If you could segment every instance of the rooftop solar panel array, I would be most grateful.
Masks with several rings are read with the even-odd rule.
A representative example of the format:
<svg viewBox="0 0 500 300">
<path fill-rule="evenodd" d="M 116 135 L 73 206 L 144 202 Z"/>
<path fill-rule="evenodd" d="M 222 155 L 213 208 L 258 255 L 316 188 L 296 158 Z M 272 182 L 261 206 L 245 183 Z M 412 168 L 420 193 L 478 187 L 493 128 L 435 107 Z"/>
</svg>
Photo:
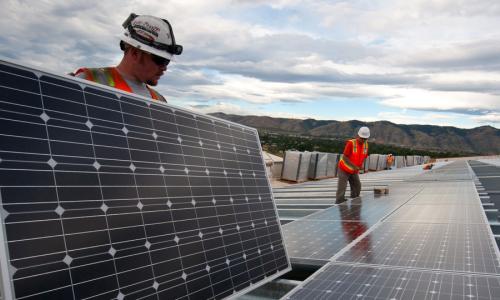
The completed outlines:
<svg viewBox="0 0 500 300">
<path fill-rule="evenodd" d="M 484 159 L 478 161 L 474 160 L 468 162 L 476 176 L 476 186 L 479 193 L 482 204 L 498 246 L 500 247 L 500 172 L 500 159 L 496 158 Z"/>
<path fill-rule="evenodd" d="M 340 246 L 329 252 L 322 250 L 330 256 L 328 263 L 284 297 L 288 299 L 474 299 L 498 299 L 500 295 L 500 256 L 474 186 L 473 175 L 465 162 L 454 162 L 437 169 L 432 170 L 399 184 L 407 187 L 406 191 L 418 188 L 409 198 L 399 191 L 399 196 L 392 194 L 392 184 L 390 196 L 398 198 L 403 195 L 404 201 L 386 217 L 375 223 L 344 247 Z M 287 245 L 289 244 L 287 229 L 293 222 L 285 226 L 285 234 Z M 385 195 L 373 200 L 383 202 Z M 293 249 L 289 249 L 293 260 Z M 345 232 L 337 230 L 346 236 Z"/>
<path fill-rule="evenodd" d="M 274 204 L 265 171 L 257 131 L 253 129 L 148 100 L 75 79 L 57 76 L 0 60 L 0 197 L 1 203 L 0 260 L 3 290 L 6 299 L 111 299 L 217 299 L 237 294 L 288 271 L 289 265 Z"/>
<path fill-rule="evenodd" d="M 336 263 L 331 263 L 317 276 L 306 285 L 299 289 L 289 298 L 294 299 L 378 299 L 382 300 L 393 299 L 497 299 L 500 294 L 500 276 L 484 276 L 472 274 L 439 272 L 422 269 L 398 269 L 372 265 L 347 265 Z"/>
<path fill-rule="evenodd" d="M 273 192 L 282 224 L 290 222 L 335 205 L 335 193 L 337 186 L 337 178 L 324 180 L 313 181 L 281 187 L 277 187 L 273 188 Z M 359 176 L 362 183 L 361 193 L 363 201 L 354 205 L 362 204 L 363 208 L 361 214 L 378 219 L 376 215 L 371 213 L 370 210 L 375 210 L 383 214 L 389 202 L 394 203 L 401 202 L 399 198 L 394 198 L 394 200 L 381 202 L 377 201 L 372 203 L 379 203 L 374 206 L 365 196 L 369 194 L 373 195 L 374 187 L 386 186 L 389 184 L 401 182 L 423 172 L 422 167 L 418 167 L 400 168 L 388 171 L 363 173 Z M 400 186 L 392 186 L 391 189 L 400 188 L 405 189 L 410 188 L 415 189 L 415 187 Z M 329 210 L 328 214 L 338 214 L 338 210 Z M 443 165 L 443 163 L 438 163 L 437 167 Z M 348 189 L 346 196 L 348 197 L 350 193 Z M 329 220 L 333 220 L 330 216 Z M 303 221 L 308 219 L 302 219 Z"/>
<path fill-rule="evenodd" d="M 421 184 L 409 186 L 396 181 L 391 186 L 391 192 L 383 197 L 379 197 L 367 191 L 363 192 L 361 197 L 338 205 L 333 205 L 334 198 L 329 198 L 333 206 L 327 209 L 322 210 L 290 223 L 284 225 L 283 230 L 287 249 L 292 263 L 299 263 L 319 265 L 323 264 L 370 228 L 392 213 L 396 209 L 416 196 L 421 190 Z M 330 193 L 334 193 L 337 184 L 333 180 L 334 184 L 329 185 Z M 306 195 L 298 188 L 294 188 L 300 191 L 294 194 L 298 197 Z M 373 182 L 363 180 L 364 189 Z M 378 186 L 384 181 L 379 181 Z M 306 199 L 311 194 L 307 193 Z"/>
</svg>

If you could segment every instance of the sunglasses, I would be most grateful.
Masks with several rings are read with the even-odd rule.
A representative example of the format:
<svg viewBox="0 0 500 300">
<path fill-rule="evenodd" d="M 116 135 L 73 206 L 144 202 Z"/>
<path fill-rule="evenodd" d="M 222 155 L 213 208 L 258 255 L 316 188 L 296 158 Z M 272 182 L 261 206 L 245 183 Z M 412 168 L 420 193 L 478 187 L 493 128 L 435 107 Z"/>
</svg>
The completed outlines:
<svg viewBox="0 0 500 300">
<path fill-rule="evenodd" d="M 155 55 L 154 54 L 150 54 L 151 57 L 154 63 L 159 66 L 168 66 L 168 65 L 170 62 L 170 60 L 166 58 Z"/>
</svg>

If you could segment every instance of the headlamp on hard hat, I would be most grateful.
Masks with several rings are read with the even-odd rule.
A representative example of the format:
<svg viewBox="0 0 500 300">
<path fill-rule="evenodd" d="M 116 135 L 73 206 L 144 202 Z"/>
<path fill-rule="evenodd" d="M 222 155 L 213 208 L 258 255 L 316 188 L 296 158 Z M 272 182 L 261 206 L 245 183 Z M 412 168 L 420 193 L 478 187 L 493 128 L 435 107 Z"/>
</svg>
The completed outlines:
<svg viewBox="0 0 500 300">
<path fill-rule="evenodd" d="M 132 21 L 139 16 L 133 13 L 131 13 L 129 17 L 125 20 L 123 24 L 122 23 L 123 28 L 127 29 L 130 37 L 144 44 L 152 47 L 156 49 L 165 51 L 173 55 L 180 55 L 184 48 L 180 45 L 176 45 L 175 40 L 174 34 L 172 28 L 172 27 L 168 21 L 164 19 L 162 19 L 167 25 L 169 29 L 172 44 L 170 45 L 156 42 L 148 39 L 139 34 L 135 30 L 132 25 Z"/>
</svg>

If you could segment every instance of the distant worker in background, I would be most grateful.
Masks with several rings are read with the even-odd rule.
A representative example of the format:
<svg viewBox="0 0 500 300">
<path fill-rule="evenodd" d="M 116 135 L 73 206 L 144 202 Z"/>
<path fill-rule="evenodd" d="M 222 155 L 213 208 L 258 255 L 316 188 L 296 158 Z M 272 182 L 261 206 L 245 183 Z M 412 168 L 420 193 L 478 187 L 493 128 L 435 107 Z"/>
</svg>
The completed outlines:
<svg viewBox="0 0 500 300">
<path fill-rule="evenodd" d="M 431 170 L 433 168 L 434 164 L 432 163 L 428 163 L 423 166 L 423 170 Z"/>
<path fill-rule="evenodd" d="M 345 201 L 345 193 L 347 185 L 348 181 L 351 189 L 351 198 L 359 197 L 361 189 L 361 183 L 359 177 L 359 170 L 362 169 L 364 161 L 368 155 L 368 143 L 367 141 L 370 135 L 370 131 L 368 127 L 360 127 L 357 138 L 353 139 L 347 141 L 343 154 L 338 165 L 338 183 L 336 195 L 336 203 L 341 203 Z"/>
<path fill-rule="evenodd" d="M 164 74 L 173 55 L 180 55 L 183 49 L 181 45 L 176 44 L 172 27 L 167 20 L 147 15 L 137 15 L 133 13 L 125 20 L 122 26 L 125 29 L 120 42 L 120 47 L 124 54 L 122 60 L 116 67 L 94 68 L 80 68 L 71 75 L 146 97 L 161 101 L 167 101 L 164 97 L 149 86 L 156 86 L 160 77 Z"/>
<path fill-rule="evenodd" d="M 386 168 L 384 169 L 388 170 L 392 169 L 392 168 L 394 161 L 394 156 L 392 154 L 388 154 L 386 158 Z"/>
</svg>

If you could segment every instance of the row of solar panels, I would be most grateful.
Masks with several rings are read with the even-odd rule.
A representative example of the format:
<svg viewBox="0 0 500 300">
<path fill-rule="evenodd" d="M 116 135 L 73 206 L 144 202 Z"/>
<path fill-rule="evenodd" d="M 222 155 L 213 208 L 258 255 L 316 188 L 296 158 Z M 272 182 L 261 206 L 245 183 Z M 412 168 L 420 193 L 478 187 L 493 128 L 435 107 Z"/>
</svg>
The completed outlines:
<svg viewBox="0 0 500 300">
<path fill-rule="evenodd" d="M 424 171 L 418 167 L 419 173 L 398 182 L 389 182 L 390 194 L 378 196 L 367 194 L 361 197 L 316 213 L 283 226 L 287 249 L 293 264 L 316 264 L 324 266 L 286 295 L 285 299 L 355 299 L 359 298 L 376 299 L 497 299 L 500 295 L 500 269 L 499 252 L 487 223 L 478 193 L 474 184 L 474 176 L 465 162 L 439 164 L 431 171 Z M 380 179 L 396 171 L 369 173 Z"/>
<path fill-rule="evenodd" d="M 334 153 L 316 152 L 286 151 L 285 154 L 282 168 L 281 179 L 296 182 L 303 182 L 311 179 L 315 180 L 333 177 L 337 176 L 337 165 L 341 155 Z M 400 168 L 404 167 L 424 164 L 430 162 L 430 156 L 425 156 L 410 155 L 406 156 L 395 156 L 394 162 L 391 168 Z M 372 154 L 365 160 L 364 171 L 379 171 L 387 168 L 387 155 L 376 154 Z"/>
<path fill-rule="evenodd" d="M 476 175 L 479 186 L 478 190 L 481 201 L 493 233 L 499 246 L 500 246 L 500 159 L 492 160 L 493 159 L 484 160 L 472 161 L 471 160 L 470 165 Z"/>
<path fill-rule="evenodd" d="M 311 181 L 280 187 L 273 188 L 273 193 L 281 223 L 284 224 L 301 218 L 334 205 L 337 186 L 337 177 L 316 181 Z M 399 182 L 416 175 L 425 172 L 422 168 L 418 166 L 401 168 L 388 171 L 372 172 L 365 173 L 360 175 L 362 186 L 361 195 L 372 194 L 375 187 L 384 187 L 391 183 Z M 349 188 L 345 196 L 350 197 Z"/>
</svg>

